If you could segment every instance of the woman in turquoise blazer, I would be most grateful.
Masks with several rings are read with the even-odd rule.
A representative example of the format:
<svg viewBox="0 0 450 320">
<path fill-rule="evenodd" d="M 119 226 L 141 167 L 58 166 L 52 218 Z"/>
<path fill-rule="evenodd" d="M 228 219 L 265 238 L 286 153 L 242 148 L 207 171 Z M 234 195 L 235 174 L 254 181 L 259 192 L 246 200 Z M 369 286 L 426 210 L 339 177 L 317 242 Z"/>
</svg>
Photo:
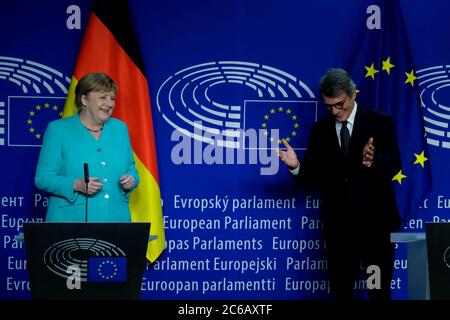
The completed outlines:
<svg viewBox="0 0 450 320">
<path fill-rule="evenodd" d="M 36 171 L 35 182 L 37 188 L 50 193 L 46 221 L 57 222 L 78 222 L 85 221 L 85 194 L 88 198 L 88 222 L 127 222 L 131 221 L 129 206 L 129 195 L 139 183 L 139 176 L 136 168 L 126 124 L 119 120 L 111 117 L 115 105 L 116 85 L 105 73 L 90 73 L 80 79 L 75 90 L 76 102 L 79 112 L 70 117 L 50 122 L 46 130 L 42 147 Z M 84 179 L 84 163 L 88 163 L 89 171 L 89 180 L 87 194 Z"/>
</svg>

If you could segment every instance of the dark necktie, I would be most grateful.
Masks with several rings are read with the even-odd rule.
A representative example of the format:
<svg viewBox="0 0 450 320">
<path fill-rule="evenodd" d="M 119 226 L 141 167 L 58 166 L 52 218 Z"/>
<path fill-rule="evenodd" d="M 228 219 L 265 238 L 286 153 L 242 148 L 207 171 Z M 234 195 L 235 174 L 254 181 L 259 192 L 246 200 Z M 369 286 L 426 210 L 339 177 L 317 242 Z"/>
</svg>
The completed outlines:
<svg viewBox="0 0 450 320">
<path fill-rule="evenodd" d="M 344 159 L 346 159 L 348 151 L 350 140 L 350 134 L 347 125 L 348 122 L 343 120 L 342 125 L 340 132 L 341 148 L 343 153 Z"/>
</svg>

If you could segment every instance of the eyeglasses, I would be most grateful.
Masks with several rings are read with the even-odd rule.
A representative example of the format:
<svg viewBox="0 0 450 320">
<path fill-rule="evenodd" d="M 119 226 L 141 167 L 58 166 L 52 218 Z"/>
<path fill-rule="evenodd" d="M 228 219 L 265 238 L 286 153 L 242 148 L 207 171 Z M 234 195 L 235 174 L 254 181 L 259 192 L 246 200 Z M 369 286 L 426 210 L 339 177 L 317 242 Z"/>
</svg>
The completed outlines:
<svg viewBox="0 0 450 320">
<path fill-rule="evenodd" d="M 345 104 L 345 103 L 347 99 L 346 100 L 339 102 L 333 105 L 324 104 L 325 108 L 329 111 L 331 111 L 333 107 L 339 110 L 344 108 Z"/>
</svg>

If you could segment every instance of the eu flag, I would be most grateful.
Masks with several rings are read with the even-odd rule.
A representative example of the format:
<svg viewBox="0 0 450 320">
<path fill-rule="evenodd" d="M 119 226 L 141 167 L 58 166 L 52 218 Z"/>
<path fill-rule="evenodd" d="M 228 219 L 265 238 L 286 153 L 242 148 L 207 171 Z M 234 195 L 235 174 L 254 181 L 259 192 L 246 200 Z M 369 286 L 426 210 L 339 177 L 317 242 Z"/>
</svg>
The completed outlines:
<svg viewBox="0 0 450 320">
<path fill-rule="evenodd" d="M 93 282 L 122 282 L 126 281 L 126 257 L 100 257 L 98 258 L 94 257 L 90 257 L 88 264 L 88 281 Z"/>
<path fill-rule="evenodd" d="M 60 118 L 62 113 L 62 107 L 65 98 L 55 97 L 10 97 L 9 116 L 9 145 L 14 146 L 41 146 L 42 144 L 43 135 L 47 126 L 50 121 Z"/>
<path fill-rule="evenodd" d="M 295 150 L 306 150 L 308 141 L 308 135 L 314 123 L 317 119 L 317 105 L 316 101 L 272 100 L 248 100 L 245 104 L 245 118 L 244 129 L 248 130 L 252 129 L 258 132 L 262 131 L 262 136 L 267 139 L 263 145 L 275 148 L 284 148 L 281 141 L 282 139 L 286 139 Z M 253 147 L 245 143 L 244 148 L 250 149 Z"/>
<path fill-rule="evenodd" d="M 366 29 L 361 36 L 362 41 L 354 46 L 355 55 L 351 62 L 351 72 L 357 86 L 357 101 L 362 104 L 380 109 L 393 117 L 396 128 L 398 142 L 400 149 L 402 164 L 402 168 L 392 179 L 396 189 L 398 206 L 404 222 L 415 215 L 417 210 L 432 186 L 430 164 L 424 131 L 423 118 L 415 66 L 404 24 L 400 1 L 381 1 L 381 29 L 373 30 Z"/>
</svg>

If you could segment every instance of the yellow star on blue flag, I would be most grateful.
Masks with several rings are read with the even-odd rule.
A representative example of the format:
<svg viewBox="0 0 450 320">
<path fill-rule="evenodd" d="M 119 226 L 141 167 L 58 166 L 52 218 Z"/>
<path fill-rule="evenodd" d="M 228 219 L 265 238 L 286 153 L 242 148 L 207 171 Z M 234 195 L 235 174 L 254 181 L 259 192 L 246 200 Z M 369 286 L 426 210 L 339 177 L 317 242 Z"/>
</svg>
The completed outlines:
<svg viewBox="0 0 450 320">
<path fill-rule="evenodd" d="M 398 1 L 385 1 L 382 14 L 384 23 L 383 28 L 378 32 L 367 30 L 363 40 L 358 48 L 357 58 L 349 62 L 354 69 L 350 68 L 355 83 L 360 90 L 357 96 L 358 103 L 380 110 L 392 116 L 396 130 L 402 165 L 402 169 L 392 177 L 392 182 L 396 190 L 397 202 L 403 221 L 407 221 L 416 214 L 421 204 L 431 188 L 431 172 L 423 122 L 423 118 L 419 91 L 415 83 L 417 78 L 415 73 L 416 69 L 404 25 L 403 16 Z M 375 66 L 381 66 L 381 73 Z"/>
</svg>

